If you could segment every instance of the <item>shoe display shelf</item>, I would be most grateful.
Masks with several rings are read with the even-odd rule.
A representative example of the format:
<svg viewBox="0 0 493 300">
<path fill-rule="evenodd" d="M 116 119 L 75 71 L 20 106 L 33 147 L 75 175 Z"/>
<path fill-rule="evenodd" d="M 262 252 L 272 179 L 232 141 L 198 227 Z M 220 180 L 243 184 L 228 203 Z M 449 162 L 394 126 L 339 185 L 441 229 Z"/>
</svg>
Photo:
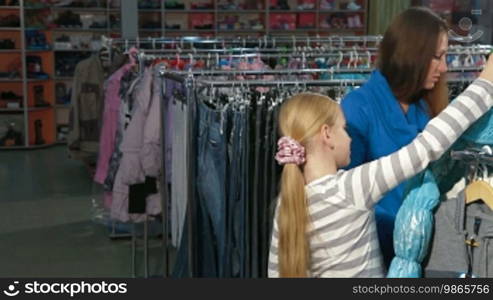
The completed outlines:
<svg viewBox="0 0 493 300">
<path fill-rule="evenodd" d="M 0 4 L 16 4 L 0 6 L 0 30 L 2 34 L 0 40 L 0 149 L 20 149 L 44 147 L 55 144 L 54 88 L 52 71 L 54 63 L 52 50 L 50 46 L 52 37 L 49 31 L 39 27 L 35 29 L 31 29 L 24 0 L 16 1 L 0 1 Z"/>
<path fill-rule="evenodd" d="M 362 35 L 367 34 L 367 18 L 368 0 L 264 0 L 258 1 L 246 0 L 138 0 L 139 14 L 139 37 L 177 37 L 186 35 L 195 36 L 231 36 L 246 35 L 250 36 L 307 35 Z"/>
</svg>

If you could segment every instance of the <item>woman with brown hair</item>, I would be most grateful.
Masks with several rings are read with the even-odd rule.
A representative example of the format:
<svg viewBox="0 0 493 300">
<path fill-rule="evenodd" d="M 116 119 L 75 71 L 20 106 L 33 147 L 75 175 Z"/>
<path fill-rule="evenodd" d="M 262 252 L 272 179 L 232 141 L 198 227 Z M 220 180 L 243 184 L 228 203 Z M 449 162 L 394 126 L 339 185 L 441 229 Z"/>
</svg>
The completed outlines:
<svg viewBox="0 0 493 300">
<path fill-rule="evenodd" d="M 449 103 L 445 74 L 447 72 L 446 57 L 448 46 L 448 28 L 445 22 L 429 9 L 414 7 L 406 10 L 395 18 L 385 33 L 379 49 L 377 70 L 373 72 L 369 81 L 360 88 L 347 95 L 341 104 L 347 122 L 348 132 L 352 139 L 351 163 L 349 169 L 390 154 L 408 144 L 423 130 L 431 118 L 439 114 Z M 395 218 L 403 200 L 405 186 L 405 181 L 385 195 L 377 205 L 375 211 L 379 240 L 385 264 L 388 267 L 394 255 L 393 246 L 393 231 Z"/>
</svg>

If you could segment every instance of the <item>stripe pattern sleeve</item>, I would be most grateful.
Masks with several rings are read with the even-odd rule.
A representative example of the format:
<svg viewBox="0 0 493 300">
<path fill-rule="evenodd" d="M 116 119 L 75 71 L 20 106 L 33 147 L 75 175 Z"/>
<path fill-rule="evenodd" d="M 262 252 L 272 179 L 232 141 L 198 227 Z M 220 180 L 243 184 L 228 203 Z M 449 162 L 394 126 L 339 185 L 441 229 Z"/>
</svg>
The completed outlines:
<svg viewBox="0 0 493 300">
<path fill-rule="evenodd" d="M 279 205 L 276 208 L 276 210 L 273 224 L 273 228 L 272 232 L 269 255 L 268 268 L 268 274 L 267 274 L 269 278 L 279 278 L 280 274 L 279 273 L 279 264 L 278 245 L 279 241 L 278 224 L 278 213 Z M 279 200 L 278 203 L 279 204 Z"/>
<path fill-rule="evenodd" d="M 368 209 L 372 207 L 389 191 L 405 180 L 410 178 L 426 168 L 429 163 L 439 158 L 469 127 L 489 110 L 493 104 L 493 83 L 483 79 L 477 79 L 443 111 L 429 122 L 424 131 L 420 134 L 408 145 L 392 154 L 350 170 L 339 172 L 339 188 L 344 191 L 345 195 L 355 206 Z"/>
</svg>

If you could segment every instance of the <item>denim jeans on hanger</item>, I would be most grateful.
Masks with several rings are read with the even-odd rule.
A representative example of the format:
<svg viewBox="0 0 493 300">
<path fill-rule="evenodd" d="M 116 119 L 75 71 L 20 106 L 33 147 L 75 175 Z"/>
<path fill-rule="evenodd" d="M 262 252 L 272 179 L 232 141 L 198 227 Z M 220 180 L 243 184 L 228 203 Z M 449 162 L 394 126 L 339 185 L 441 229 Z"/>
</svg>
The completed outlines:
<svg viewBox="0 0 493 300">
<path fill-rule="evenodd" d="M 251 278 L 258 278 L 258 239 L 259 239 L 258 230 L 259 226 L 258 221 L 258 197 L 259 179 L 257 175 L 258 174 L 260 150 L 260 145 L 257 137 L 259 133 L 261 122 L 260 120 L 261 116 L 261 110 L 259 105 L 254 104 L 255 108 L 253 120 L 252 124 L 253 128 L 252 137 L 252 166 L 253 168 L 251 174 L 251 193 L 250 200 L 251 198 L 250 215 L 251 232 L 250 241 L 250 266 Z"/>
<path fill-rule="evenodd" d="M 226 243 L 226 227 L 227 171 L 227 143 L 226 130 L 228 125 L 227 110 L 213 110 L 199 100 L 197 104 L 198 110 L 198 128 L 196 181 L 197 193 L 197 203 L 199 201 L 203 219 L 198 227 L 211 227 L 212 236 L 202 235 L 198 237 L 206 244 L 213 245 L 213 253 L 204 249 L 199 254 L 199 260 L 214 260 L 219 262 L 225 255 Z M 207 274 L 216 277 L 222 277 L 224 273 L 221 262 L 215 270 L 207 270 Z"/>
<path fill-rule="evenodd" d="M 246 138 L 244 125 L 245 119 L 245 112 L 241 111 L 230 111 L 230 128 L 228 144 L 228 178 L 227 217 L 226 229 L 227 235 L 227 251 L 222 263 L 226 271 L 224 276 L 237 278 L 242 276 L 244 269 L 245 254 L 244 247 L 245 224 L 244 195 L 243 189 L 245 178 L 245 170 L 243 162 L 245 154 L 245 149 L 242 140 Z"/>
<path fill-rule="evenodd" d="M 252 217 L 251 222 L 252 226 L 251 253 L 251 275 L 254 279 L 260 277 L 260 270 L 259 270 L 261 258 L 261 229 L 263 217 L 261 210 L 261 196 L 263 195 L 264 183 L 265 178 L 262 176 L 264 168 L 263 163 L 263 147 L 262 143 L 264 134 L 265 116 L 265 99 L 259 101 L 255 107 L 256 111 L 255 122 L 254 147 L 255 147 L 254 158 L 253 187 L 252 192 L 253 194 L 251 198 L 253 202 L 252 205 Z"/>
<path fill-rule="evenodd" d="M 242 237 L 243 251 L 243 268 L 242 272 L 241 277 L 246 278 L 250 278 L 250 268 L 249 261 L 250 257 L 249 252 L 249 238 L 251 230 L 250 229 L 251 223 L 249 219 L 250 193 L 249 187 L 250 187 L 250 127 L 249 129 L 250 121 L 250 116 L 251 112 L 250 107 L 246 107 L 244 112 L 245 114 L 243 121 L 244 135 L 242 139 L 243 149 L 242 169 L 244 170 L 244 176 L 242 182 L 242 195 L 243 199 L 242 202 L 243 208 L 244 228 L 244 232 Z"/>
<path fill-rule="evenodd" d="M 274 109 L 273 116 L 273 129 L 271 132 L 272 141 L 271 148 L 271 172 L 272 180 L 270 196 L 271 201 L 269 205 L 269 216 L 268 220 L 270 221 L 268 226 L 269 230 L 269 246 L 273 224 L 273 220 L 278 197 L 280 192 L 280 181 L 282 173 L 282 168 L 275 159 L 275 156 L 277 152 L 277 142 L 279 139 L 278 120 L 280 105 L 276 105 Z"/>
<path fill-rule="evenodd" d="M 267 235 L 268 231 L 268 203 L 270 203 L 270 187 L 272 183 L 271 180 L 272 180 L 270 172 L 271 170 L 270 166 L 271 148 L 271 138 L 270 133 L 271 131 L 272 111 L 265 108 L 264 127 L 265 130 L 261 141 L 262 153 L 262 163 L 263 169 L 259 176 L 261 178 L 262 186 L 260 197 L 260 213 L 262 217 L 261 220 L 260 233 L 260 277 L 267 277 L 267 271 L 268 251 L 269 247 L 268 242 L 270 240 Z"/>
</svg>

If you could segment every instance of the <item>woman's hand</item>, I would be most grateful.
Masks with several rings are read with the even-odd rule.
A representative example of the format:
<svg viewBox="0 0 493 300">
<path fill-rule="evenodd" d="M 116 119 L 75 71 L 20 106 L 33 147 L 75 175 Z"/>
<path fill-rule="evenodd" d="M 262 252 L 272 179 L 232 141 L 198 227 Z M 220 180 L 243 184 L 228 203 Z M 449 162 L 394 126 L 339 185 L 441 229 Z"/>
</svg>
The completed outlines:
<svg viewBox="0 0 493 300">
<path fill-rule="evenodd" d="M 487 80 L 493 83 L 493 52 L 489 57 L 486 64 L 484 69 L 482 72 L 479 77 Z"/>
</svg>

